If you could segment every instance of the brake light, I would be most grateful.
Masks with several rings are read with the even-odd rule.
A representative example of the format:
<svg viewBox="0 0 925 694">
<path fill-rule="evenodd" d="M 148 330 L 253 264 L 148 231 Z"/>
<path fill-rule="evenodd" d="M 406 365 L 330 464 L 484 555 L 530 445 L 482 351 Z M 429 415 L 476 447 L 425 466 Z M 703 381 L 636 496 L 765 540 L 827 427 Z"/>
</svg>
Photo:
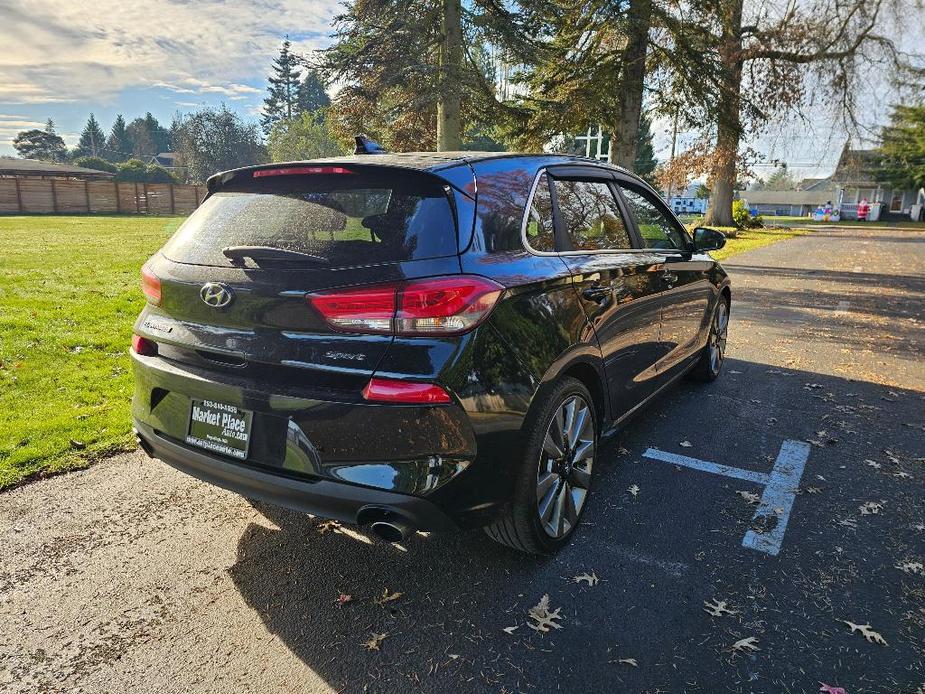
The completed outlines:
<svg viewBox="0 0 925 694">
<path fill-rule="evenodd" d="M 442 278 L 433 278 L 359 288 L 309 294 L 307 300 L 333 328 L 349 332 L 378 333 L 401 335 L 454 335 L 469 331 L 486 319 L 503 291 L 503 287 L 485 278 L 461 275 Z"/>
<path fill-rule="evenodd" d="M 310 167 L 286 167 L 256 170 L 252 174 L 252 178 L 276 176 L 315 174 L 353 174 L 353 171 L 343 167 L 337 166 L 312 166 Z"/>
<path fill-rule="evenodd" d="M 438 404 L 449 403 L 451 399 L 448 393 L 442 388 L 436 384 L 377 378 L 372 378 L 363 390 L 362 395 L 367 401 L 401 403 L 408 404 Z"/>
<path fill-rule="evenodd" d="M 156 356 L 158 353 L 157 343 L 153 341 L 133 333 L 131 345 L 134 352 L 142 356 Z"/>
<path fill-rule="evenodd" d="M 141 271 L 141 288 L 148 302 L 154 305 L 159 305 L 161 301 L 161 283 L 158 277 L 145 265 Z"/>
</svg>

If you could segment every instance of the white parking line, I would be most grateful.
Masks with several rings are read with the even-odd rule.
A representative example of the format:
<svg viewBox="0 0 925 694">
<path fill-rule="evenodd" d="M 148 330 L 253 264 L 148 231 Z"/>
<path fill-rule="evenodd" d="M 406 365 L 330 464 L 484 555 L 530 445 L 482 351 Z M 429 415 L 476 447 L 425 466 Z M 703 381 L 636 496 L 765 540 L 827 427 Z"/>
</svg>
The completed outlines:
<svg viewBox="0 0 925 694">
<path fill-rule="evenodd" d="M 775 556 L 779 553 L 790 514 L 811 447 L 806 442 L 785 440 L 773 468 L 769 474 L 734 467 L 649 448 L 643 453 L 643 457 L 746 481 L 766 486 L 752 521 L 776 519 L 776 524 L 764 531 L 748 530 L 742 542 L 742 546 Z"/>
</svg>

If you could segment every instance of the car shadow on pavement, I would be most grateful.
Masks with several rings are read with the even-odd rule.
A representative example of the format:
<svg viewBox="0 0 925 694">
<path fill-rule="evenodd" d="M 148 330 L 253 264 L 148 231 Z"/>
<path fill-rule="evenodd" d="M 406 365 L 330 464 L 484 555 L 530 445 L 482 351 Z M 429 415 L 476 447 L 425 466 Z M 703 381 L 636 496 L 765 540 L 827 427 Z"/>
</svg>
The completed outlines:
<svg viewBox="0 0 925 694">
<path fill-rule="evenodd" d="M 819 680 L 847 686 L 849 691 L 881 691 L 866 678 L 874 671 L 888 687 L 919 682 L 915 663 L 925 622 L 914 606 L 922 596 L 894 564 L 921 554 L 922 484 L 921 461 L 921 392 L 732 359 L 719 382 L 706 386 L 683 382 L 631 423 L 622 438 L 602 444 L 596 489 L 578 537 L 557 556 L 545 559 L 521 555 L 493 543 L 481 531 L 414 536 L 400 547 L 353 529 L 256 502 L 267 523 L 252 523 L 241 536 L 230 576 L 246 603 L 260 615 L 267 629 L 310 669 L 337 691 L 656 691 L 740 691 L 744 681 L 751 691 L 817 691 Z M 767 470 L 785 438 L 813 442 L 802 487 L 817 490 L 797 496 L 782 554 L 773 558 L 740 546 L 754 509 L 738 495 L 743 483 L 644 459 L 640 453 L 652 447 L 757 470 Z M 546 593 L 563 629 L 543 634 L 530 629 L 527 612 Z M 873 623 L 892 647 L 871 646 L 836 620 Z M 720 620 L 704 613 L 703 601 L 720 596 L 738 613 Z M 746 655 L 730 651 L 730 645 L 748 635 L 759 638 L 761 651 Z M 883 499 L 890 515 L 858 515 L 861 503 Z"/>
</svg>

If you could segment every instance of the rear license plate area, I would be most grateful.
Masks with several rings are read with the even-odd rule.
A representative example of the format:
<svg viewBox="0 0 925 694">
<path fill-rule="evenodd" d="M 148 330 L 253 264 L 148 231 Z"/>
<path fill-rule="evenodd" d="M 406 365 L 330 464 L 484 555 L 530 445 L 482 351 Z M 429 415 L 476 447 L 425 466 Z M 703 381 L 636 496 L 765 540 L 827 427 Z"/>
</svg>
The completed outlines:
<svg viewBox="0 0 925 694">
<path fill-rule="evenodd" d="M 230 404 L 207 400 L 191 400 L 189 421 L 185 442 L 191 445 L 241 460 L 245 460 L 249 453 L 253 422 L 253 412 Z"/>
</svg>

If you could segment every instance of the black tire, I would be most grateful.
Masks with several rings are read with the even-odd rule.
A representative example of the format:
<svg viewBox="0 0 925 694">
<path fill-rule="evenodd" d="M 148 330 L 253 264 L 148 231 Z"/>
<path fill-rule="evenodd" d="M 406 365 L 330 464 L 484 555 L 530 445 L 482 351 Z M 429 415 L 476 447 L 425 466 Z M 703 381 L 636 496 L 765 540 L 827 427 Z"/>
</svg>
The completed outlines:
<svg viewBox="0 0 925 694">
<path fill-rule="evenodd" d="M 725 352 L 728 333 L 728 325 L 730 305 L 729 299 L 725 295 L 721 295 L 714 310 L 707 342 L 696 364 L 690 373 L 691 379 L 702 382 L 711 382 L 716 380 L 720 375 L 725 358 Z"/>
<path fill-rule="evenodd" d="M 513 502 L 507 513 L 484 529 L 493 540 L 523 552 L 533 554 L 552 554 L 565 545 L 578 525 L 586 506 L 594 459 L 598 448 L 600 427 L 593 399 L 585 385 L 573 377 L 565 377 L 548 386 L 546 391 L 538 396 L 524 429 L 525 443 L 524 453 L 520 461 Z M 589 435 L 585 424 L 584 435 L 578 434 L 576 444 L 556 462 L 544 447 L 554 418 L 572 402 L 576 403 L 576 411 L 583 413 L 580 401 L 585 402 L 590 420 L 592 447 L 590 457 L 569 462 L 565 459 L 585 455 Z M 558 476 L 559 492 L 556 501 L 562 498 L 558 516 L 567 518 L 558 526 L 564 530 L 562 536 L 551 536 L 540 517 L 539 487 L 541 473 L 546 480 L 550 474 Z M 552 472 L 544 468 L 551 465 L 557 467 L 558 472 Z M 550 486 L 544 500 L 555 490 Z M 584 486 L 577 485 L 576 478 L 581 479 Z M 576 512 L 574 518 L 570 519 L 572 510 Z M 580 495 L 580 505 L 574 495 Z M 553 501 L 546 504 L 546 508 L 552 505 Z"/>
</svg>

